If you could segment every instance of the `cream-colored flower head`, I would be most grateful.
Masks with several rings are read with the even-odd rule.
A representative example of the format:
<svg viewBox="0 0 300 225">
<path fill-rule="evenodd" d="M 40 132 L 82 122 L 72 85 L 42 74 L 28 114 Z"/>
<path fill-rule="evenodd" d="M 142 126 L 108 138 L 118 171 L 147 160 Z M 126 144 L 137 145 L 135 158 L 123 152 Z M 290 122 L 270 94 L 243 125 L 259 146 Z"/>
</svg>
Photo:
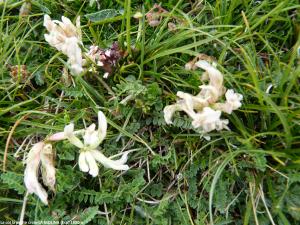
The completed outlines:
<svg viewBox="0 0 300 225">
<path fill-rule="evenodd" d="M 41 164 L 43 183 L 47 186 L 54 191 L 55 179 L 55 171 L 52 146 L 51 144 L 45 144 L 44 142 L 40 142 L 35 144 L 29 152 L 27 158 L 26 163 L 26 167 L 24 173 L 24 182 L 28 192 L 31 193 L 35 193 L 40 199 L 44 204 L 48 205 L 48 194 L 39 182 L 38 178 L 40 166 Z"/>
<path fill-rule="evenodd" d="M 71 144 L 75 145 L 76 147 L 80 148 L 80 153 L 78 162 L 80 170 L 84 172 L 87 172 L 94 177 L 98 175 L 99 171 L 98 166 L 96 162 L 100 162 L 105 167 L 117 170 L 127 170 L 129 169 L 128 165 L 125 165 L 127 158 L 128 153 L 124 153 L 119 160 L 112 160 L 106 157 L 97 149 L 104 139 L 106 137 L 107 123 L 105 115 L 100 111 L 98 113 L 98 130 L 96 130 L 96 125 L 92 124 L 82 132 L 78 132 L 74 131 L 74 124 L 72 123 L 66 126 L 64 130 L 64 134 L 65 138 L 69 140 Z M 83 138 L 83 142 L 75 135 L 81 133 Z"/>
<path fill-rule="evenodd" d="M 193 120 L 192 125 L 196 128 L 201 128 L 203 131 L 203 133 L 207 133 L 211 131 L 216 130 L 229 129 L 226 125 L 230 122 L 227 120 L 223 120 L 219 117 L 221 117 L 221 111 L 217 110 L 217 111 L 212 109 L 209 107 L 204 107 L 202 111 L 196 114 Z"/>
<path fill-rule="evenodd" d="M 226 103 L 218 103 L 224 94 L 225 88 L 223 85 L 223 76 L 221 72 L 217 69 L 215 63 L 210 64 L 210 63 L 204 60 L 200 60 L 195 63 L 191 62 L 186 65 L 186 69 L 195 69 L 194 67 L 200 68 L 206 71 L 203 73 L 202 80 L 204 81 L 208 80 L 208 84 L 201 85 L 199 94 L 195 96 L 191 95 L 191 94 L 180 91 L 176 92 L 179 98 L 175 104 L 169 105 L 164 108 L 164 117 L 167 124 L 171 124 L 173 115 L 177 111 L 184 111 L 192 120 L 192 124 L 194 128 L 200 128 L 205 133 L 215 130 L 229 129 L 227 126 L 229 120 L 224 120 L 220 119 L 222 111 L 230 114 L 234 110 L 238 109 L 241 105 L 241 101 L 243 97 L 241 94 L 236 93 L 231 89 L 227 91 L 225 95 L 226 99 Z"/>
<path fill-rule="evenodd" d="M 241 101 L 243 98 L 243 96 L 241 94 L 237 93 L 235 93 L 233 89 L 228 89 L 225 95 L 226 99 L 226 102 L 224 103 L 216 103 L 214 107 L 215 108 L 229 114 L 233 113 L 231 112 L 241 107 L 242 104 Z"/>
<path fill-rule="evenodd" d="M 50 16 L 46 14 L 44 17 L 44 24 L 49 33 L 44 35 L 46 40 L 50 45 L 54 47 L 59 51 L 69 57 L 68 62 L 70 65 L 71 71 L 74 75 L 78 75 L 83 71 L 82 64 L 82 52 L 80 46 L 82 43 L 81 36 L 80 21 L 80 17 L 77 17 L 76 22 L 76 26 L 74 26 L 70 20 L 62 15 L 62 21 L 55 20 L 51 20 Z"/>
</svg>

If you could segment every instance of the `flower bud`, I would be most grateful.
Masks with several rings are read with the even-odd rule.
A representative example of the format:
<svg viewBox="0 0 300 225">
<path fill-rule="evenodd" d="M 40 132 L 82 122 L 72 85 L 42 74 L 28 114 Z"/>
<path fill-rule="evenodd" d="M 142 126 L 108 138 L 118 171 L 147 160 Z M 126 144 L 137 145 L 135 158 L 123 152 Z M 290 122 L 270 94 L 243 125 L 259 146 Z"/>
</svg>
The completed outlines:
<svg viewBox="0 0 300 225">
<path fill-rule="evenodd" d="M 24 2 L 21 7 L 19 13 L 20 16 L 25 16 L 29 15 L 29 14 L 31 10 L 31 3 L 29 2 Z"/>
<path fill-rule="evenodd" d="M 141 12 L 137 12 L 132 16 L 136 19 L 139 19 L 143 17 L 143 14 Z"/>
</svg>

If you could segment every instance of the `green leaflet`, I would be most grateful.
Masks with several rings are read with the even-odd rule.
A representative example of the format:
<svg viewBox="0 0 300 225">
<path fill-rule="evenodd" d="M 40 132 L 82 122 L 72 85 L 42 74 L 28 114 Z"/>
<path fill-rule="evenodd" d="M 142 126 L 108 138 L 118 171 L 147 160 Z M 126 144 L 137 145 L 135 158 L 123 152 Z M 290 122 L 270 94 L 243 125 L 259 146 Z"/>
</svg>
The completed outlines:
<svg viewBox="0 0 300 225">
<path fill-rule="evenodd" d="M 87 224 L 97 215 L 98 211 L 98 207 L 96 206 L 94 207 L 90 207 L 86 209 L 81 213 L 80 214 L 80 224 L 84 225 Z"/>
<path fill-rule="evenodd" d="M 109 19 L 111 19 L 119 15 L 123 15 L 123 10 L 109 9 L 105 9 L 94 13 L 86 14 L 85 17 L 91 21 L 94 22 L 100 22 Z"/>
</svg>

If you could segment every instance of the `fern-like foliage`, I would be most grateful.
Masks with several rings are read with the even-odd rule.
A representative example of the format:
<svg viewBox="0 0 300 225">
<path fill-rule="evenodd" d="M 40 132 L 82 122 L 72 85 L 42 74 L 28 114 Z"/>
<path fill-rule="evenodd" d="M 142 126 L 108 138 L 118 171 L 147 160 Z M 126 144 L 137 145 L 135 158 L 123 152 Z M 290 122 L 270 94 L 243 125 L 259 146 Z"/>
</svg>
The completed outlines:
<svg viewBox="0 0 300 225">
<path fill-rule="evenodd" d="M 1 174 L 1 179 L 3 183 L 7 185 L 9 189 L 13 189 L 13 190 L 17 191 L 18 194 L 24 194 L 25 192 L 25 188 L 23 180 L 23 174 L 18 174 L 14 172 L 8 171 L 10 172 L 8 172 Z"/>
<path fill-rule="evenodd" d="M 98 211 L 98 207 L 96 206 L 94 207 L 90 207 L 86 209 L 82 212 L 80 214 L 80 224 L 84 225 L 89 223 L 89 222 L 93 220 L 93 218 L 97 215 Z"/>
</svg>

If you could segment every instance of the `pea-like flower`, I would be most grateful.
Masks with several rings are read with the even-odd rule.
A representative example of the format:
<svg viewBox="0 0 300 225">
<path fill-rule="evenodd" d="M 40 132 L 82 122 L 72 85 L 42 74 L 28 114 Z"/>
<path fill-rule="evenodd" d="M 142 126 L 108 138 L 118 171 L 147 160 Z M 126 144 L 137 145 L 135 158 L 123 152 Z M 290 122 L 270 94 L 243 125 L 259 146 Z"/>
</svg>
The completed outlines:
<svg viewBox="0 0 300 225">
<path fill-rule="evenodd" d="M 44 185 L 48 186 L 52 190 L 54 191 L 55 178 L 54 156 L 51 144 L 47 144 L 44 142 L 39 142 L 32 146 L 32 149 L 29 151 L 26 162 L 26 167 L 24 173 L 24 182 L 27 189 L 28 193 L 35 193 L 40 199 L 44 204 L 48 205 L 48 195 L 46 191 L 38 181 L 40 166 L 42 171 L 42 178 Z"/>
<path fill-rule="evenodd" d="M 180 99 L 174 104 L 166 106 L 164 109 L 164 117 L 167 124 L 172 124 L 172 120 L 173 114 L 177 111 L 183 111 L 189 116 L 192 118 L 196 118 L 196 112 L 194 111 L 198 109 L 200 110 L 204 107 L 208 105 L 207 100 L 208 99 L 202 99 L 204 98 L 198 96 L 194 96 L 188 93 L 185 93 L 181 91 L 177 91 L 177 95 Z"/>
<path fill-rule="evenodd" d="M 64 138 L 68 139 L 70 143 L 81 149 L 78 162 L 80 170 L 84 172 L 87 172 L 94 177 L 98 175 L 99 171 L 98 166 L 96 162 L 100 162 L 105 167 L 117 170 L 127 170 L 129 169 L 128 165 L 125 165 L 127 158 L 128 152 L 124 153 L 119 160 L 113 160 L 103 155 L 97 148 L 102 142 L 106 136 L 107 124 L 106 118 L 104 114 L 100 110 L 98 113 L 98 130 L 96 130 L 96 125 L 92 124 L 82 132 L 78 132 L 74 131 L 74 124 L 72 123 L 66 126 L 64 130 Z M 83 143 L 76 135 L 80 133 L 83 137 Z"/>
<path fill-rule="evenodd" d="M 80 17 L 77 18 L 75 27 L 70 20 L 62 15 L 62 21 L 55 20 L 51 20 L 50 16 L 46 14 L 44 17 L 44 24 L 49 33 L 44 35 L 46 40 L 50 45 L 54 47 L 59 51 L 69 57 L 68 62 L 71 68 L 71 72 L 75 75 L 79 74 L 83 71 L 82 64 L 82 53 L 80 45 L 82 45 L 81 36 L 80 21 Z"/>
<path fill-rule="evenodd" d="M 215 108 L 220 110 L 229 114 L 231 114 L 233 110 L 235 110 L 241 107 L 241 101 L 243 98 L 243 96 L 241 94 L 237 93 L 235 93 L 233 89 L 228 89 L 225 95 L 226 99 L 226 102 L 224 103 L 217 103 L 215 104 Z"/>
<path fill-rule="evenodd" d="M 202 80 L 209 80 L 209 84 L 207 85 L 202 85 L 200 86 L 201 92 L 197 95 L 205 100 L 206 98 L 209 103 L 213 103 L 215 102 L 222 96 L 224 92 L 223 81 L 223 76 L 221 72 L 215 67 L 206 61 L 204 60 L 200 60 L 194 64 L 198 67 L 204 70 L 205 70 Z"/>
<path fill-rule="evenodd" d="M 226 126 L 229 122 L 226 118 L 226 120 L 220 118 L 221 116 L 221 111 L 217 110 L 214 110 L 209 107 L 204 107 L 202 111 L 196 114 L 193 120 L 192 125 L 196 128 L 201 127 L 204 133 L 207 133 L 211 131 L 216 130 L 218 131 L 224 129 L 230 129 Z"/>
<path fill-rule="evenodd" d="M 241 101 L 244 97 L 240 94 L 236 93 L 231 89 L 227 91 L 225 95 L 226 99 L 226 103 L 220 103 L 218 102 L 224 94 L 226 89 L 223 85 L 223 74 L 215 67 L 215 63 L 211 64 L 205 60 L 198 60 L 200 61 L 187 63 L 186 69 L 191 69 L 200 68 L 206 71 L 203 73 L 202 80 L 204 81 L 208 80 L 208 84 L 200 85 L 200 92 L 195 96 L 191 94 L 180 91 L 176 92 L 179 98 L 175 104 L 169 105 L 164 108 L 164 117 L 167 124 L 171 124 L 173 115 L 177 111 L 184 111 L 192 120 L 192 124 L 194 128 L 201 128 L 204 134 L 213 130 L 230 129 L 226 126 L 228 125 L 228 120 L 224 120 L 220 118 L 222 111 L 231 114 L 233 110 L 235 110 L 241 107 Z"/>
</svg>

